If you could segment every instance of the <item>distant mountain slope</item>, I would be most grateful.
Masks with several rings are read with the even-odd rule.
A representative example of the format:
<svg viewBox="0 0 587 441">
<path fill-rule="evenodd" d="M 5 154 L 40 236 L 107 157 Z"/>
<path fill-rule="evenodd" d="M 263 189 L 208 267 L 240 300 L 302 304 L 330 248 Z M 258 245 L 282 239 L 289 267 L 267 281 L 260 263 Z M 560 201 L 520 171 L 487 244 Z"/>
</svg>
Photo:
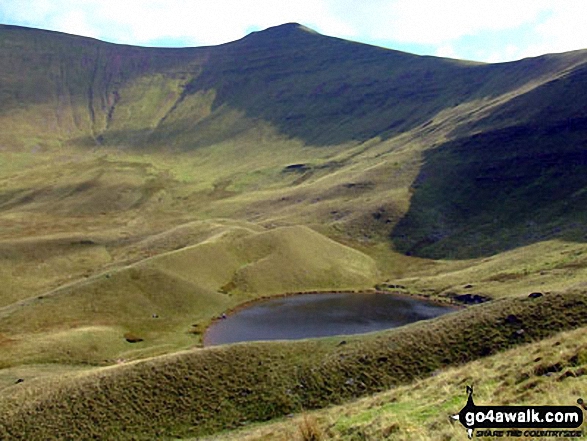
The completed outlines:
<svg viewBox="0 0 587 441">
<path fill-rule="evenodd" d="M 299 223 L 301 219 L 340 227 L 352 235 L 384 234 L 403 252 L 426 257 L 474 257 L 557 236 L 580 241 L 587 232 L 582 224 L 585 190 L 585 137 L 587 52 L 579 51 L 498 64 L 485 64 L 414 55 L 324 36 L 293 23 L 250 34 L 237 41 L 213 47 L 173 49 L 131 47 L 63 34 L 11 26 L 0 27 L 0 150 L 15 152 L 56 151 L 60 148 L 107 149 L 175 155 L 189 153 L 208 185 L 223 189 L 208 198 L 215 215 L 270 221 L 277 218 Z M 250 201 L 242 195 L 267 185 L 275 190 Z M 277 202 L 291 198 L 303 205 L 295 215 Z M 302 165 L 283 174 L 292 159 Z M 35 188 L 17 191 L 35 198 Z M 14 196 L 6 193 L 0 200 L 14 201 Z M 44 187 L 42 194 L 58 194 Z"/>
<path fill-rule="evenodd" d="M 34 125 L 35 137 L 51 135 L 62 140 L 86 135 L 99 143 L 145 144 L 151 138 L 161 141 L 181 132 L 204 132 L 208 135 L 182 147 L 189 148 L 222 140 L 236 128 L 214 126 L 212 122 L 231 109 L 241 110 L 247 118 L 267 120 L 288 136 L 299 138 L 312 145 L 362 141 L 378 136 L 388 137 L 427 122 L 442 110 L 471 100 L 486 99 L 513 92 L 524 85 L 547 80 L 577 63 L 579 56 L 553 57 L 500 65 L 482 65 L 432 57 L 422 57 L 320 35 L 296 24 L 288 24 L 251 34 L 238 41 L 214 47 L 177 49 L 143 48 L 109 44 L 90 39 L 51 32 L 7 26 L 0 27 L 2 115 L 22 124 L 42 123 Z"/>
<path fill-rule="evenodd" d="M 482 119 L 456 130 L 457 138 L 425 153 L 423 166 L 413 185 L 415 189 L 409 211 L 392 232 L 394 242 L 402 252 L 429 257 L 474 257 L 491 254 L 554 237 L 583 241 L 587 236 L 587 122 L 587 64 L 580 65 L 545 83 L 498 106 Z"/>
</svg>

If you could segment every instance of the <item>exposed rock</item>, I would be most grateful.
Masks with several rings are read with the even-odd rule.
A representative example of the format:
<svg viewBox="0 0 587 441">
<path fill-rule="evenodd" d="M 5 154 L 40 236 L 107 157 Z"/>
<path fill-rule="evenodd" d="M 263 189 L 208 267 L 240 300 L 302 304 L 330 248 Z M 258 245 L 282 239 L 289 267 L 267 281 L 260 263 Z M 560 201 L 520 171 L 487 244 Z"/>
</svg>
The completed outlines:
<svg viewBox="0 0 587 441">
<path fill-rule="evenodd" d="M 135 335 L 131 333 L 126 333 L 124 336 L 126 341 L 130 343 L 136 343 L 144 341 L 144 339 Z"/>
<path fill-rule="evenodd" d="M 491 300 L 491 298 L 486 296 L 484 296 L 477 294 L 463 294 L 459 295 L 455 295 L 453 298 L 455 301 L 466 304 L 478 304 L 486 302 Z"/>
<path fill-rule="evenodd" d="M 310 167 L 306 164 L 300 163 L 298 164 L 292 164 L 285 167 L 284 166 L 283 172 L 303 172 L 308 171 Z"/>
<path fill-rule="evenodd" d="M 516 324 L 520 324 L 524 323 L 516 316 L 517 315 L 511 314 L 507 316 L 505 320 L 506 323 L 511 325 Z"/>
</svg>

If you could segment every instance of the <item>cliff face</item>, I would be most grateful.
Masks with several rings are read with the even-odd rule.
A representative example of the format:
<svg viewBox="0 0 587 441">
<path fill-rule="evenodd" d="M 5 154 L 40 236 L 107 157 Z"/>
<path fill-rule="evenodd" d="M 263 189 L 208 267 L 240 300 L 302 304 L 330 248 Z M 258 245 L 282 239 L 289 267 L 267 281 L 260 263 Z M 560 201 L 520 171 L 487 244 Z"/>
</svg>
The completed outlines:
<svg viewBox="0 0 587 441">
<path fill-rule="evenodd" d="M 148 49 L 104 43 L 95 40 L 45 31 L 3 26 L 0 30 L 0 58 L 2 65 L 0 77 L 2 120 L 10 128 L 3 131 L 3 141 L 17 147 L 21 144 L 35 139 L 49 144 L 85 136 L 100 143 L 100 136 L 112 128 L 113 124 L 129 119 L 127 114 L 136 106 L 139 110 L 132 117 L 134 126 L 152 125 L 166 103 L 173 101 L 172 95 L 193 71 L 197 71 L 198 56 L 191 55 L 194 51 Z"/>
</svg>

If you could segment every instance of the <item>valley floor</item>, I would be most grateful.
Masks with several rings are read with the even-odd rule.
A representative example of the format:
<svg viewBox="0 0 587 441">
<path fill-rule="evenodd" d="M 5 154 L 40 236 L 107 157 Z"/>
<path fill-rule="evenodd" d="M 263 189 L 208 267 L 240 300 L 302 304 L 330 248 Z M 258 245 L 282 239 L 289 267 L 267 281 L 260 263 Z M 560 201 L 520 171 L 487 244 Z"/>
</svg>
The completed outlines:
<svg viewBox="0 0 587 441">
<path fill-rule="evenodd" d="M 428 259 L 395 253 L 387 235 L 398 212 L 379 210 L 390 198 L 403 205 L 409 194 L 392 189 L 374 190 L 404 153 L 379 146 L 366 160 L 368 167 L 360 172 L 351 160 L 346 168 L 327 170 L 338 149 L 324 150 L 314 162 L 314 171 L 303 176 L 282 172 L 287 163 L 274 163 L 266 172 L 239 171 L 239 164 L 232 164 L 233 180 L 224 181 L 213 174 L 220 155 L 208 166 L 187 155 L 189 164 L 163 157 L 117 152 L 88 154 L 77 158 L 75 149 L 61 156 L 14 154 L 13 161 L 0 169 L 0 405 L 5 424 L 13 438 L 24 429 L 30 439 L 43 439 L 59 426 L 62 434 L 75 430 L 64 417 L 74 412 L 86 427 L 78 436 L 100 436 L 100 430 L 122 437 L 193 436 L 299 411 L 338 404 L 395 386 L 387 393 L 340 408 L 307 415 L 327 439 L 377 439 L 386 434 L 393 439 L 435 439 L 431 432 L 448 439 L 462 428 L 444 426 L 444 414 L 464 401 L 462 389 L 467 379 L 475 380 L 479 403 L 489 397 L 492 385 L 466 373 L 466 361 L 520 344 L 552 336 L 552 332 L 584 326 L 587 315 L 565 319 L 562 293 L 566 292 L 582 312 L 587 274 L 587 246 L 581 241 L 549 239 L 495 254 L 471 259 Z M 215 316 L 258 298 L 292 292 L 375 289 L 450 301 L 460 295 L 479 296 L 493 301 L 463 310 L 467 322 L 479 332 L 473 350 L 460 340 L 455 348 L 452 333 L 463 325 L 458 319 L 438 330 L 436 320 L 420 329 L 439 339 L 428 355 L 425 342 L 413 335 L 399 346 L 379 347 L 375 340 L 396 341 L 395 333 L 353 338 L 347 348 L 337 348 L 338 339 L 292 344 L 238 346 L 209 351 L 201 349 L 203 331 Z M 496 356 L 506 374 L 500 383 L 512 387 L 495 397 L 526 402 L 520 391 L 551 393 L 558 375 L 533 375 L 520 350 Z M 502 322 L 511 312 L 501 308 L 510 302 L 525 311 L 531 292 L 540 292 L 552 314 L 527 315 L 526 324 L 535 328 L 522 341 L 512 340 L 512 330 Z M 237 352 L 242 358 L 239 373 L 251 368 L 239 392 L 232 390 L 239 381 L 215 377 L 205 388 L 196 366 L 223 373 Z M 282 437 L 297 436 L 300 415 L 273 425 L 225 436 Z M 176 411 L 194 418 L 188 422 L 157 413 L 164 397 L 172 397 L 185 394 Z M 195 384 L 229 402 L 242 393 L 243 402 L 219 412 L 202 394 L 191 391 Z M 372 368 L 384 379 L 365 377 L 366 389 L 339 388 L 351 373 L 361 376 Z M 547 352 L 547 343 L 530 343 L 548 355 L 533 357 L 564 365 L 567 352 Z M 299 384 L 302 375 L 317 389 L 291 397 L 286 391 Z M 417 402 L 423 387 L 439 412 L 427 413 Z M 251 403 L 248 390 L 258 387 L 264 403 L 274 400 L 269 410 Z M 566 376 L 559 384 L 582 380 L 580 363 Z M 561 344 L 583 341 L 577 334 L 561 334 Z M 471 365 L 472 372 L 490 368 L 488 358 Z M 398 364 L 390 371 L 383 361 L 399 352 Z M 537 380 L 516 382 L 518 369 Z M 303 149 L 291 154 L 291 162 L 304 162 Z M 396 172 L 408 182 L 412 165 Z M 426 352 L 426 361 L 410 358 L 413 351 Z M 574 389 L 559 389 L 561 403 Z M 111 403 L 134 411 L 118 414 Z M 93 412 L 100 412 L 102 423 L 96 423 Z M 388 154 L 385 164 L 374 157 Z M 411 366 L 420 370 L 416 376 L 408 372 Z"/>
</svg>

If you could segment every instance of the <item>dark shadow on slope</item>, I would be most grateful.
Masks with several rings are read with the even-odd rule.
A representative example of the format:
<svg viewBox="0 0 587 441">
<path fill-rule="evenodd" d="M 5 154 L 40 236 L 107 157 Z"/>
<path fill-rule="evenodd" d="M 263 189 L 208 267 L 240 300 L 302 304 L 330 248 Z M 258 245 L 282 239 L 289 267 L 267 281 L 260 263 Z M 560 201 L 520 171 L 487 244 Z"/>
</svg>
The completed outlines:
<svg viewBox="0 0 587 441">
<path fill-rule="evenodd" d="M 475 123 L 461 126 L 452 133 L 457 138 L 466 134 L 498 129 L 522 124 L 526 125 L 539 124 L 570 119 L 582 118 L 587 115 L 587 64 L 583 63 L 527 92 L 509 100 L 497 107 L 486 117 Z"/>
<path fill-rule="evenodd" d="M 55 113 L 56 127 L 48 130 L 69 132 L 70 107 L 85 109 L 86 114 L 76 114 L 75 130 L 94 144 L 102 135 L 107 139 L 109 130 L 101 134 L 104 122 L 117 115 L 114 109 L 119 90 L 137 78 L 158 75 L 186 81 L 183 97 L 202 91 L 215 90 L 214 110 L 229 108 L 243 111 L 247 119 L 243 127 L 257 119 L 268 121 L 282 133 L 311 145 L 332 145 L 351 141 L 360 142 L 378 136 L 386 138 L 426 123 L 439 112 L 472 99 L 498 96 L 542 76 L 557 73 L 584 57 L 582 53 L 547 56 L 496 65 L 483 65 L 433 57 L 423 57 L 320 35 L 292 22 L 251 34 L 241 40 L 213 47 L 177 49 L 146 48 L 109 44 L 90 39 L 40 30 L 0 26 L 0 113 L 7 113 L 16 106 L 51 103 Z M 192 148 L 216 143 L 227 127 L 221 126 L 209 137 L 192 144 Z M 187 127 L 192 110 L 184 108 Z M 145 130 L 152 127 L 152 118 L 144 121 Z M 124 96 L 125 100 L 141 99 L 137 96 Z M 166 139 L 168 133 L 152 134 Z M 124 138 L 123 128 L 115 137 Z M 138 146 L 144 143 L 140 141 L 129 143 Z M 176 106 L 181 107 L 181 98 Z"/>
<path fill-rule="evenodd" d="M 167 183 L 158 178 L 146 178 L 143 184 L 135 185 L 123 182 L 116 182 L 114 177 L 110 177 L 112 182 L 103 181 L 92 179 L 77 183 L 42 187 L 41 188 L 25 187 L 13 190 L 0 192 L 0 213 L 11 211 L 51 213 L 56 213 L 76 215 L 93 215 L 124 211 L 140 207 L 149 201 L 157 192 L 166 188 Z"/>
<path fill-rule="evenodd" d="M 299 35 L 278 37 L 274 40 L 254 35 L 230 47 L 229 63 L 224 65 L 221 58 L 214 58 L 193 85 L 195 90 L 214 88 L 217 92 L 215 108 L 225 105 L 244 111 L 246 116 L 253 119 L 260 118 L 271 123 L 282 133 L 313 145 L 330 145 L 353 141 L 363 141 L 376 136 L 386 136 L 408 130 L 425 122 L 447 105 L 448 95 L 439 100 L 449 87 L 440 86 L 460 68 L 425 61 L 414 56 L 298 31 Z M 243 61 L 238 67 L 234 66 L 234 59 Z"/>
<path fill-rule="evenodd" d="M 423 166 L 414 184 L 410 209 L 390 235 L 398 250 L 407 254 L 431 258 L 471 258 L 485 256 L 556 237 L 576 241 L 584 241 L 587 236 L 587 163 L 587 118 L 576 118 L 554 122 L 514 127 L 477 135 L 447 143 L 426 153 Z"/>
<path fill-rule="evenodd" d="M 443 109 L 457 105 L 476 96 L 493 77 L 497 68 L 505 77 L 504 83 L 480 94 L 499 94 L 501 90 L 513 88 L 522 77 L 524 83 L 536 70 L 528 70 L 525 75 L 507 76 L 508 70 L 526 70 L 525 66 L 475 66 L 457 61 L 431 57 L 423 57 L 310 33 L 294 23 L 252 34 L 236 42 L 219 47 L 206 65 L 201 75 L 186 90 L 186 94 L 213 89 L 217 92 L 214 109 L 224 105 L 244 111 L 248 118 L 268 121 L 286 135 L 300 139 L 311 145 L 330 145 L 353 141 L 360 142 L 378 136 L 385 138 L 411 129 L 425 123 Z"/>
<path fill-rule="evenodd" d="M 5 115 L 16 109 L 26 108 L 36 105 L 51 104 L 55 111 L 54 119 L 59 123 L 68 117 L 67 110 L 74 104 L 87 111 L 87 115 L 77 114 L 76 126 L 87 120 L 104 118 L 109 111 L 116 93 L 120 88 L 138 78 L 160 74 L 177 78 L 197 75 L 208 56 L 208 48 L 150 48 L 108 43 L 89 38 L 50 31 L 14 26 L 0 25 L 0 114 Z"/>
</svg>

